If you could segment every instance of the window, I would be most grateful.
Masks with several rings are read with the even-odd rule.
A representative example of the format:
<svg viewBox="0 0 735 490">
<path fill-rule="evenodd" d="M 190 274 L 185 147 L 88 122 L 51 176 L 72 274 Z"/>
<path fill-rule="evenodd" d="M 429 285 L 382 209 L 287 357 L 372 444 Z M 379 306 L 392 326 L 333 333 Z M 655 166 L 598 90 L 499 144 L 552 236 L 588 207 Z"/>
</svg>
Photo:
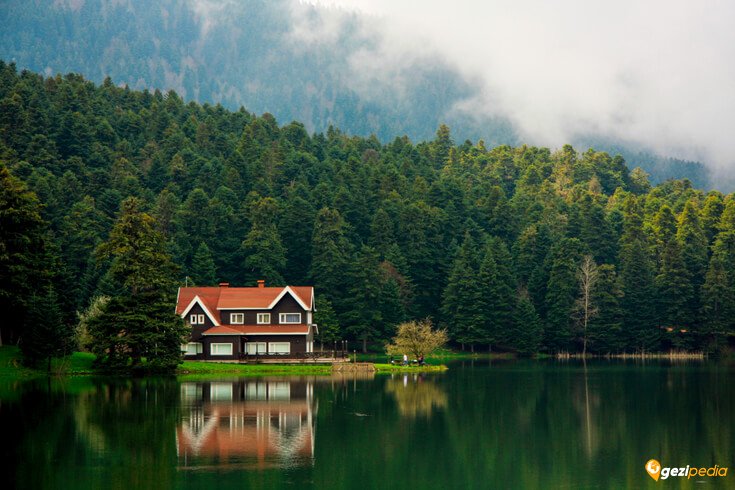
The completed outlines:
<svg viewBox="0 0 735 490">
<path fill-rule="evenodd" d="M 279 322 L 283 324 L 288 323 L 296 324 L 301 323 L 301 313 L 281 313 L 279 316 Z"/>
<path fill-rule="evenodd" d="M 210 355 L 232 355 L 233 351 L 233 343 L 211 343 L 210 346 Z"/>
<path fill-rule="evenodd" d="M 270 324 L 270 313 L 258 313 L 257 316 L 257 323 L 260 324 Z"/>
<path fill-rule="evenodd" d="M 245 392 L 247 400 L 266 400 L 266 383 L 258 382 L 260 383 L 248 383 L 246 386 L 246 390 Z"/>
<path fill-rule="evenodd" d="M 268 350 L 269 354 L 286 354 L 290 353 L 290 342 L 268 342 Z"/>
<path fill-rule="evenodd" d="M 213 401 L 229 401 L 233 399 L 233 383 L 221 382 L 212 382 L 210 385 L 210 399 Z"/>
<path fill-rule="evenodd" d="M 268 388 L 269 394 L 268 398 L 271 400 L 290 400 L 290 382 L 273 382 L 268 384 Z"/>
<path fill-rule="evenodd" d="M 193 314 L 191 315 L 190 316 L 190 324 L 193 325 L 203 325 L 204 323 L 204 314 Z"/>
<path fill-rule="evenodd" d="M 246 351 L 248 355 L 265 354 L 266 352 L 266 342 L 247 342 L 246 345 Z"/>
<path fill-rule="evenodd" d="M 244 322 L 244 314 L 242 313 L 232 313 L 230 318 L 231 322 L 231 324 L 243 324 Z"/>
<path fill-rule="evenodd" d="M 185 351 L 185 355 L 192 355 L 201 354 L 203 351 L 203 347 L 202 343 L 198 342 L 191 342 L 184 345 L 182 350 Z"/>
</svg>

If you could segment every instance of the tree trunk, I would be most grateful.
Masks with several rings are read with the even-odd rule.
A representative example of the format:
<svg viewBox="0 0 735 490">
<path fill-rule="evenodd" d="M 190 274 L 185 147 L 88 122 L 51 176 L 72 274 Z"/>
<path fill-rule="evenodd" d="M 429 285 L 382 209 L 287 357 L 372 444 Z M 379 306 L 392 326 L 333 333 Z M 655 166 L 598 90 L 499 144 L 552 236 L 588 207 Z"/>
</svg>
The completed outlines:
<svg viewBox="0 0 735 490">
<path fill-rule="evenodd" d="M 470 349 L 471 353 L 474 353 L 474 344 L 470 344 Z"/>
<path fill-rule="evenodd" d="M 492 344 L 488 344 L 488 352 L 491 353 L 492 353 Z"/>
<path fill-rule="evenodd" d="M 367 338 L 363 336 L 362 351 L 364 354 L 367 353 Z"/>
</svg>

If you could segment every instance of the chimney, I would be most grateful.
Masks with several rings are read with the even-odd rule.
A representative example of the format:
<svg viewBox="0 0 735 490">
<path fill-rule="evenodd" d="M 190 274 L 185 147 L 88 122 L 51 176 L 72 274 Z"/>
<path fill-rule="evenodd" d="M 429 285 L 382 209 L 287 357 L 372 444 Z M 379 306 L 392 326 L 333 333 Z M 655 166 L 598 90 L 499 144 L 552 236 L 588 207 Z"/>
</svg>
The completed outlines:
<svg viewBox="0 0 735 490">
<path fill-rule="evenodd" d="M 265 280 L 257 280 L 258 288 L 264 288 L 265 286 Z"/>
<path fill-rule="evenodd" d="M 220 284 L 219 282 L 219 287 L 222 288 L 227 288 L 229 287 L 229 283 L 227 282 L 221 282 Z"/>
</svg>

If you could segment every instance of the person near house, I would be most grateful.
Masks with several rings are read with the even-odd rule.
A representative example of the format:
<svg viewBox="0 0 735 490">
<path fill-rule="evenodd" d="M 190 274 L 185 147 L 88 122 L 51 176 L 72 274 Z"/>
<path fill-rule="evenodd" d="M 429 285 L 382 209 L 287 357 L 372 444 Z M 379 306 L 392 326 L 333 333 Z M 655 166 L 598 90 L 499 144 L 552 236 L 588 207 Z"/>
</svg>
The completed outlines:
<svg viewBox="0 0 735 490">
<path fill-rule="evenodd" d="M 408 365 L 408 358 L 407 354 L 404 354 L 403 357 L 403 366 Z"/>
<path fill-rule="evenodd" d="M 424 364 L 424 358 L 423 354 L 419 356 L 418 361 L 419 366 L 423 366 Z"/>
</svg>

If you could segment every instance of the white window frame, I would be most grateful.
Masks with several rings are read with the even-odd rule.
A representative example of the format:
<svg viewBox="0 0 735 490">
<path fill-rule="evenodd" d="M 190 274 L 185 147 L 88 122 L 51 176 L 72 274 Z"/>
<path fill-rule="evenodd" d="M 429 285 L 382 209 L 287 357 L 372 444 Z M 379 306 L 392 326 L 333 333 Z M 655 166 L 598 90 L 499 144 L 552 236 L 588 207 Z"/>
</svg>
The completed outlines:
<svg viewBox="0 0 735 490">
<path fill-rule="evenodd" d="M 203 353 L 203 344 L 200 342 L 190 342 L 183 345 L 183 349 L 182 349 L 185 353 L 185 355 L 195 355 Z"/>
<path fill-rule="evenodd" d="M 245 349 L 248 355 L 262 355 L 267 353 L 267 349 L 266 342 L 247 342 L 245 345 Z"/>
<path fill-rule="evenodd" d="M 204 317 L 206 316 L 203 314 L 191 314 L 190 317 L 190 324 L 193 325 L 203 325 L 205 322 Z"/>
<path fill-rule="evenodd" d="M 268 342 L 268 354 L 274 354 L 278 355 L 283 354 L 291 354 L 291 342 Z M 283 345 L 287 346 L 287 350 L 280 349 L 276 350 L 274 346 L 283 346 Z"/>
<path fill-rule="evenodd" d="M 210 401 L 231 401 L 233 398 L 233 383 L 221 382 L 211 382 L 210 385 Z"/>
<path fill-rule="evenodd" d="M 210 343 L 210 355 L 215 356 L 229 356 L 233 355 L 233 343 Z M 221 346 L 229 346 L 229 352 L 219 352 Z M 215 352 L 215 345 L 217 348 L 217 352 Z"/>
<path fill-rule="evenodd" d="M 258 313 L 257 316 L 257 324 L 270 324 L 271 322 L 271 314 L 269 313 Z"/>
<path fill-rule="evenodd" d="M 300 324 L 301 322 L 301 313 L 297 312 L 291 312 L 289 313 L 280 313 L 279 316 L 279 323 L 282 324 Z M 298 321 L 286 321 L 287 315 L 298 315 Z"/>
<path fill-rule="evenodd" d="M 231 323 L 232 324 L 244 324 L 244 313 L 232 313 L 230 317 Z"/>
</svg>

